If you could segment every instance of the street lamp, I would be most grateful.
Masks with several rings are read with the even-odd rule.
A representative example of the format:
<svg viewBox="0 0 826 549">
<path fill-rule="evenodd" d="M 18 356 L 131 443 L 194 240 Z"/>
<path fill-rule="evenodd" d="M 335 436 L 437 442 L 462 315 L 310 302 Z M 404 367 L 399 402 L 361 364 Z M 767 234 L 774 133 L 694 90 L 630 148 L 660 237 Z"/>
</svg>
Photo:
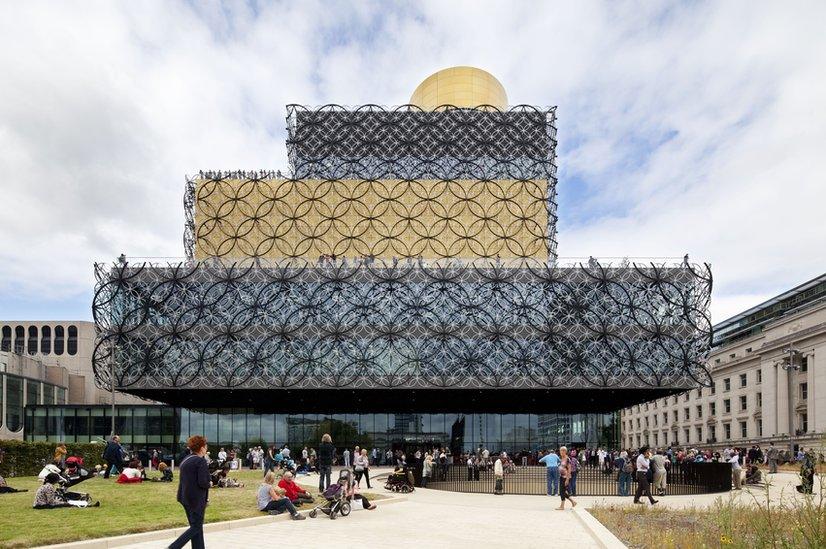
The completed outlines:
<svg viewBox="0 0 826 549">
<path fill-rule="evenodd" d="M 788 373 L 788 405 L 789 427 L 790 451 L 793 451 L 793 439 L 795 428 L 793 399 L 794 391 L 794 378 L 792 374 L 800 369 L 800 365 L 795 363 L 794 358 L 801 352 L 791 346 L 783 352 L 788 353 L 788 363 L 784 360 L 780 362 L 780 366 Z"/>
</svg>

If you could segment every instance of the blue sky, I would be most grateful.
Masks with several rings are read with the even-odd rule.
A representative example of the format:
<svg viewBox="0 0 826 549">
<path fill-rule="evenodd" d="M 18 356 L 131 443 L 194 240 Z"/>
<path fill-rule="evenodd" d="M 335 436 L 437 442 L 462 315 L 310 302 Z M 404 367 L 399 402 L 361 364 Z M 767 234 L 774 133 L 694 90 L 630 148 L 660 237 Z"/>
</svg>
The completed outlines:
<svg viewBox="0 0 826 549">
<path fill-rule="evenodd" d="M 360 2 L 240 3 L 170 2 L 3 3 L 0 7 L 0 170 L 4 175 L 0 197 L 0 319 L 90 319 L 94 262 L 118 256 L 182 256 L 183 211 L 181 202 L 185 177 L 203 169 L 283 169 L 286 165 L 284 121 L 286 103 L 403 104 L 420 81 L 436 70 L 453 65 L 473 65 L 488 70 L 504 84 L 512 104 L 558 105 L 559 173 L 559 251 L 562 256 L 683 256 L 712 263 L 715 279 L 712 313 L 716 322 L 826 271 L 826 156 L 822 152 L 826 137 L 826 33 L 822 33 L 825 3 L 678 2 L 655 5 L 618 2 Z"/>
</svg>

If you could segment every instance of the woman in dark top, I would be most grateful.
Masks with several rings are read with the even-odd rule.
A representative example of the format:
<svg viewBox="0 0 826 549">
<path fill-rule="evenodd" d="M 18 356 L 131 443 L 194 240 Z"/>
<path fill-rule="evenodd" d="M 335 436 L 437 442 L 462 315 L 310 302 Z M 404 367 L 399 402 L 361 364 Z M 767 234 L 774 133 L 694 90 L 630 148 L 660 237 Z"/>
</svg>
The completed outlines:
<svg viewBox="0 0 826 549">
<path fill-rule="evenodd" d="M 211 484 L 208 466 L 204 457 L 207 452 L 207 442 L 204 437 L 195 435 L 189 438 L 186 444 L 192 453 L 181 462 L 179 469 L 180 482 L 179 482 L 177 500 L 184 507 L 190 527 L 168 547 L 174 549 L 179 549 L 186 545 L 191 540 L 192 549 L 204 549 L 203 524 L 209 489 Z"/>
<path fill-rule="evenodd" d="M 335 448 L 332 442 L 329 434 L 324 434 L 319 448 L 317 454 L 317 459 L 319 474 L 319 491 L 322 492 L 331 484 L 331 471 L 335 453 Z"/>
</svg>

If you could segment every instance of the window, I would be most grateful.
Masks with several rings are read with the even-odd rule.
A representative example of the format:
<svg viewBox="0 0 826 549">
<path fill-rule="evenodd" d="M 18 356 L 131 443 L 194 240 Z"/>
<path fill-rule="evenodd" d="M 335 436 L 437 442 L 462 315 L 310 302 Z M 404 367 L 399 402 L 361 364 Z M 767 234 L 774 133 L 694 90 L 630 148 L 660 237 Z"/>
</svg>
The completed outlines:
<svg viewBox="0 0 826 549">
<path fill-rule="evenodd" d="M 722 359 L 719 358 L 715 359 L 715 364 L 720 364 L 721 360 Z"/>
<path fill-rule="evenodd" d="M 658 426 L 658 418 L 657 414 L 654 414 L 653 418 L 653 422 L 655 427 Z"/>
<path fill-rule="evenodd" d="M 73 356 L 77 354 L 78 346 L 78 331 L 76 326 L 70 325 L 68 328 L 67 351 L 67 355 Z"/>
<path fill-rule="evenodd" d="M 667 412 L 663 412 L 662 414 L 663 422 L 664 425 L 667 424 L 668 420 L 668 416 Z"/>
<path fill-rule="evenodd" d="M 690 430 L 687 428 L 684 429 L 685 444 L 688 444 L 690 441 Z"/>
<path fill-rule="evenodd" d="M 42 326 L 41 331 L 40 354 L 47 355 L 51 353 L 51 327 L 47 326 Z"/>
<path fill-rule="evenodd" d="M 724 402 L 724 413 L 726 414 L 730 414 L 731 412 L 731 410 L 730 399 L 726 399 L 722 402 Z"/>
<path fill-rule="evenodd" d="M 746 348 L 745 351 L 746 353 L 750 353 L 752 352 L 752 348 L 750 347 Z"/>
<path fill-rule="evenodd" d="M 740 421 L 740 437 L 743 438 L 748 438 L 747 426 L 747 422 L 745 421 Z"/>
<path fill-rule="evenodd" d="M 703 442 L 702 435 L 702 426 L 697 426 L 696 429 L 696 439 L 699 443 Z"/>
<path fill-rule="evenodd" d="M 673 420 L 675 423 L 679 421 L 678 418 L 678 412 L 679 411 L 675 410 L 673 412 Z"/>
<path fill-rule="evenodd" d="M 711 395 L 715 395 L 716 393 L 716 382 L 712 382 L 712 384 L 710 388 L 710 391 Z"/>
<path fill-rule="evenodd" d="M 724 381 L 724 391 L 730 391 L 731 387 L 730 378 L 725 378 Z"/>
<path fill-rule="evenodd" d="M 716 442 L 716 425 L 710 425 L 709 428 L 709 438 L 710 438 L 712 442 Z"/>
<path fill-rule="evenodd" d="M 649 418 L 647 417 L 644 418 L 645 423 L 645 427 L 648 428 L 649 426 Z"/>
<path fill-rule="evenodd" d="M 654 444 L 655 446 L 659 446 L 659 438 L 658 433 L 654 433 Z"/>
<path fill-rule="evenodd" d="M 23 379 L 15 376 L 6 376 L 6 414 L 7 426 L 10 431 L 19 431 L 23 426 Z"/>
<path fill-rule="evenodd" d="M 26 404 L 29 405 L 40 404 L 39 396 L 40 388 L 40 383 L 36 381 L 26 380 Z"/>
<path fill-rule="evenodd" d="M 19 354 L 23 354 L 25 345 L 25 331 L 23 326 L 16 326 L 15 331 L 14 352 Z"/>
<path fill-rule="evenodd" d="M 4 351 L 7 352 L 11 351 L 12 342 L 12 331 L 10 326 L 2 326 L 2 339 L 0 339 L 0 351 Z"/>
<path fill-rule="evenodd" d="M 732 359 L 736 358 L 736 353 L 733 353 L 729 355 L 730 359 Z"/>
<path fill-rule="evenodd" d="M 807 413 L 802 413 L 801 412 L 799 421 L 800 429 L 805 434 L 808 430 L 808 417 Z"/>
<path fill-rule="evenodd" d="M 756 372 L 756 383 L 758 384 L 762 383 L 762 370 L 760 369 L 759 368 Z"/>
<path fill-rule="evenodd" d="M 711 416 L 715 416 L 716 414 L 716 404 L 715 402 L 711 402 L 710 404 L 709 402 L 709 415 Z"/>
<path fill-rule="evenodd" d="M 745 411 L 747 408 L 747 396 L 745 395 L 741 395 L 740 398 L 740 411 Z"/>
<path fill-rule="evenodd" d="M 38 330 L 36 326 L 29 326 L 28 331 L 28 337 L 27 348 L 28 354 L 33 355 L 38 352 Z"/>
<path fill-rule="evenodd" d="M 762 394 L 763 393 L 759 392 L 757 393 L 756 394 L 756 404 L 758 408 L 762 408 Z"/>
<path fill-rule="evenodd" d="M 648 411 L 649 409 L 649 404 L 647 403 L 645 403 L 645 411 Z"/>
<path fill-rule="evenodd" d="M 638 430 L 641 426 L 640 418 L 637 418 L 636 422 L 637 426 L 637 428 Z"/>
<path fill-rule="evenodd" d="M 742 373 L 741 375 L 740 373 L 740 386 L 741 388 L 745 388 L 747 385 L 747 375 L 746 373 Z"/>
<path fill-rule="evenodd" d="M 724 429 L 724 437 L 726 441 L 730 440 L 731 438 L 731 426 L 728 422 L 723 425 Z"/>
<path fill-rule="evenodd" d="M 673 398 L 673 404 L 675 404 L 676 405 L 678 401 L 678 397 L 675 395 Z"/>
<path fill-rule="evenodd" d="M 762 419 L 757 419 L 757 436 L 761 437 L 763 436 L 763 432 Z"/>
<path fill-rule="evenodd" d="M 684 407 L 684 420 L 688 421 L 689 419 L 690 421 L 690 409 L 686 407 L 685 409 Z"/>
<path fill-rule="evenodd" d="M 702 405 L 697 405 L 696 410 L 697 408 L 697 412 L 696 416 L 699 420 L 700 419 L 703 417 L 702 409 Z"/>
<path fill-rule="evenodd" d="M 805 356 L 801 359 L 800 372 L 807 372 L 808 370 L 808 358 L 809 357 Z"/>
<path fill-rule="evenodd" d="M 57 400 L 56 404 L 67 404 L 67 398 L 66 389 L 64 388 L 59 387 L 57 388 L 56 399 Z"/>
<path fill-rule="evenodd" d="M 64 351 L 64 336 L 65 338 L 64 328 L 61 326 L 56 326 L 54 330 L 54 355 L 62 355 Z"/>
<path fill-rule="evenodd" d="M 804 382 L 799 385 L 800 400 L 807 400 L 808 392 L 808 384 Z"/>
<path fill-rule="evenodd" d="M 687 402 L 689 401 L 689 394 L 687 391 L 684 395 L 684 401 Z"/>
<path fill-rule="evenodd" d="M 701 398 L 702 396 L 702 388 L 698 388 L 697 391 L 697 398 Z"/>
</svg>

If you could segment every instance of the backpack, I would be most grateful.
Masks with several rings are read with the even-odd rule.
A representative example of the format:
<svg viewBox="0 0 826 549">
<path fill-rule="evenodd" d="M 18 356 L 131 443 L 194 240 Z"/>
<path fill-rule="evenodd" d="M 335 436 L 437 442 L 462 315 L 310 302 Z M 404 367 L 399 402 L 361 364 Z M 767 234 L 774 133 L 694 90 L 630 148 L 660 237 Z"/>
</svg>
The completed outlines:
<svg viewBox="0 0 826 549">
<path fill-rule="evenodd" d="M 623 468 L 623 472 L 629 474 L 633 473 L 633 468 L 634 470 L 633 463 L 629 460 L 627 460 L 624 465 Z"/>
</svg>

